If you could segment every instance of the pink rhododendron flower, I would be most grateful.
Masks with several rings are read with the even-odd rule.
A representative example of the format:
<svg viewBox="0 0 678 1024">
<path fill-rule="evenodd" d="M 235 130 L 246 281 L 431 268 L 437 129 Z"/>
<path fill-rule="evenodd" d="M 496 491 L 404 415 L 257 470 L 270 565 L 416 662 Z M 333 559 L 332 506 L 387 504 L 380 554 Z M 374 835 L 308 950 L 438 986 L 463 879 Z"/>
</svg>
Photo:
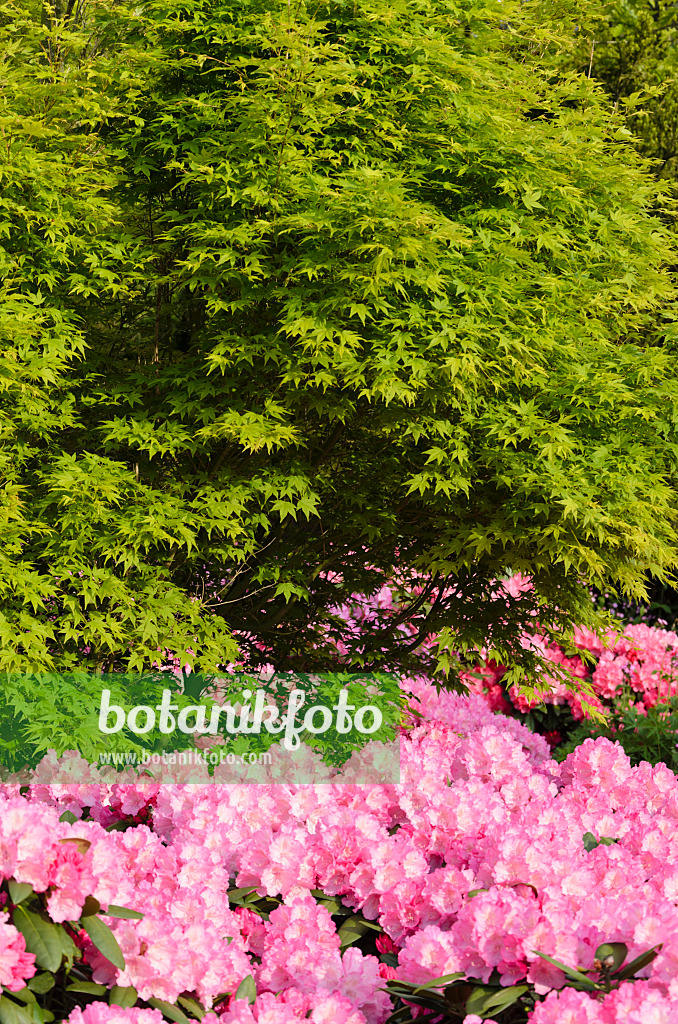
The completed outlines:
<svg viewBox="0 0 678 1024">
<path fill-rule="evenodd" d="M 0 922 L 0 992 L 4 988 L 13 992 L 18 991 L 25 987 L 25 981 L 35 975 L 35 955 L 26 951 L 25 937 L 10 923 Z"/>
<path fill-rule="evenodd" d="M 160 1011 L 154 1009 L 124 1008 L 102 1002 L 96 1001 L 89 1004 L 83 1009 L 76 1007 L 67 1018 L 68 1024 L 163 1024 L 164 1019 Z"/>
</svg>

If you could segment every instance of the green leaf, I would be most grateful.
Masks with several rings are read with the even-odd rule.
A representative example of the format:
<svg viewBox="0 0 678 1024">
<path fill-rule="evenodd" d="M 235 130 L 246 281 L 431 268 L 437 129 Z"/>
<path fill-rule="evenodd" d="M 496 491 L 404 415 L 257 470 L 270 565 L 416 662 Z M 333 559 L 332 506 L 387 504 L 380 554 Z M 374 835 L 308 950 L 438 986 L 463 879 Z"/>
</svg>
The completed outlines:
<svg viewBox="0 0 678 1024">
<path fill-rule="evenodd" d="M 234 995 L 234 1000 L 246 1000 L 250 1006 L 255 1003 L 257 994 L 255 981 L 252 975 L 247 975 L 240 983 Z"/>
<path fill-rule="evenodd" d="M 101 911 L 102 915 L 117 918 L 135 920 L 143 920 L 144 914 L 138 911 L 123 907 L 111 904 L 110 903 L 106 911 Z"/>
<path fill-rule="evenodd" d="M 36 1003 L 31 1005 L 30 1009 L 36 1024 L 48 1024 L 55 1020 L 55 1015 L 48 1009 Z"/>
<path fill-rule="evenodd" d="M 4 995 L 0 997 L 0 1024 L 33 1024 L 33 1017 L 25 1008 L 20 1006 L 8 997 Z"/>
<path fill-rule="evenodd" d="M 98 914 L 101 908 L 99 902 L 95 897 L 88 895 L 83 906 L 81 913 L 81 918 L 89 917 Z"/>
<path fill-rule="evenodd" d="M 82 926 L 97 949 L 115 966 L 121 970 L 125 968 L 124 958 L 114 934 L 108 926 L 97 916 L 83 918 Z"/>
<path fill-rule="evenodd" d="M 15 881 L 13 878 L 8 880 L 8 885 L 10 897 L 13 903 L 17 905 L 24 901 L 29 896 L 33 893 L 33 889 L 30 883 Z"/>
<path fill-rule="evenodd" d="M 12 998 L 26 1004 L 31 1004 L 37 1002 L 33 991 L 26 987 L 24 989 L 11 993 Z"/>
<path fill-rule="evenodd" d="M 158 999 L 152 998 L 147 1000 L 150 1006 L 159 1010 L 169 1020 L 177 1024 L 190 1024 L 190 1019 L 176 1006 L 166 1001 Z"/>
<path fill-rule="evenodd" d="M 58 840 L 58 843 L 64 845 L 72 845 L 76 847 L 81 854 L 85 855 L 91 846 L 91 842 L 81 837 L 67 837 Z"/>
<path fill-rule="evenodd" d="M 60 967 L 63 954 L 61 935 L 65 931 L 62 927 L 56 925 L 39 914 L 25 909 L 23 906 L 18 906 L 13 913 L 12 920 L 16 928 L 24 935 L 27 951 L 35 954 L 37 965 L 48 971 L 55 972 Z"/>
<path fill-rule="evenodd" d="M 79 820 L 74 813 L 66 809 L 60 817 L 59 821 L 63 823 L 68 823 L 72 824 Z"/>
<path fill-rule="evenodd" d="M 360 917 L 352 916 L 342 923 L 337 932 L 340 939 L 340 950 L 344 949 L 353 944 L 361 938 L 368 932 L 373 929 L 373 924 Z"/>
<path fill-rule="evenodd" d="M 65 960 L 66 969 L 70 971 L 73 965 L 74 960 L 79 956 L 80 952 L 73 939 L 64 928 L 60 926 L 58 930 L 58 935 L 61 946 L 61 950 Z"/>
<path fill-rule="evenodd" d="M 252 886 L 248 887 L 229 889 L 227 893 L 229 901 L 229 904 L 241 906 L 244 905 L 246 897 L 256 892 L 256 886 Z"/>
<path fill-rule="evenodd" d="M 136 989 L 132 986 L 118 986 L 116 985 L 111 988 L 109 995 L 109 1005 L 116 1005 L 125 1008 L 131 1008 L 136 1005 L 138 997 Z"/>
<path fill-rule="evenodd" d="M 585 849 L 589 852 L 601 845 L 611 845 L 619 843 L 619 838 L 602 837 L 598 840 L 590 831 L 584 834 L 583 838 Z"/>
<path fill-rule="evenodd" d="M 393 967 L 397 967 L 399 964 L 399 959 L 397 954 L 391 953 L 382 953 L 379 958 L 381 962 L 389 966 Z"/>
<path fill-rule="evenodd" d="M 584 834 L 583 839 L 584 846 L 587 852 L 589 852 L 594 849 L 598 846 L 598 841 L 595 837 L 592 832 L 588 832 Z"/>
<path fill-rule="evenodd" d="M 519 1000 L 529 989 L 529 985 L 517 985 L 500 989 L 493 989 L 481 986 L 475 988 L 467 1000 L 465 1009 L 468 1014 L 474 1013 L 480 1016 L 488 1016 L 495 1013 L 499 1013 Z"/>
<path fill-rule="evenodd" d="M 201 1021 L 206 1012 L 205 1008 L 195 999 L 185 996 L 179 996 L 177 1001 L 194 1016 Z"/>
<path fill-rule="evenodd" d="M 404 1006 L 390 1014 L 388 1018 L 386 1019 L 385 1024 L 412 1024 L 413 1019 L 411 1008 Z"/>
<path fill-rule="evenodd" d="M 97 984 L 92 982 L 82 981 L 76 981 L 66 986 L 65 991 L 70 992 L 75 992 L 85 994 L 98 996 L 106 994 L 106 986 Z"/>
<path fill-rule="evenodd" d="M 38 994 L 44 994 L 54 988 L 55 980 L 52 974 L 46 973 L 41 973 L 28 980 L 27 985 L 32 991 Z"/>
</svg>

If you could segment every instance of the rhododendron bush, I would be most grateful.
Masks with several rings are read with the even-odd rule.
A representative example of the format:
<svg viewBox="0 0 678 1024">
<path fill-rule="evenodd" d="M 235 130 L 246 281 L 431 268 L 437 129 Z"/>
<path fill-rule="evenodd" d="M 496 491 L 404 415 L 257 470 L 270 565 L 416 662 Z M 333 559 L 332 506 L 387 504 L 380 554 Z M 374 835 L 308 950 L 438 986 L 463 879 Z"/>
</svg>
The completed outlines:
<svg viewBox="0 0 678 1024">
<path fill-rule="evenodd" d="M 663 722 L 678 705 L 678 634 L 669 630 L 642 624 L 627 625 L 620 623 L 619 628 L 598 636 L 585 629 L 575 629 L 573 649 L 567 651 L 556 645 L 548 645 L 537 635 L 529 637 L 532 644 L 541 646 L 546 662 L 553 666 L 553 675 L 546 670 L 538 681 L 535 695 L 527 695 L 514 685 L 506 685 L 504 667 L 487 660 L 463 676 L 470 692 L 480 694 L 493 710 L 515 715 L 531 728 L 543 733 L 552 748 L 570 739 L 567 752 L 588 735 L 601 731 L 612 736 L 615 730 L 643 727 L 648 716 L 654 725 L 660 753 L 656 758 L 675 766 L 674 750 Z M 609 727 L 598 726 L 591 722 L 591 708 L 609 722 Z M 590 684 L 590 692 L 584 695 L 575 688 L 577 680 Z M 568 685 L 555 673 L 559 670 L 568 672 L 575 686 Z M 635 752 L 626 737 L 619 735 L 629 753 Z M 648 759 L 651 755 L 640 743 L 635 745 Z"/>
<path fill-rule="evenodd" d="M 173 785 L 142 781 L 129 769 L 112 778 L 92 768 L 86 782 L 60 783 L 4 784 L 0 791 L 0 867 L 3 913 L 0 935 L 0 1017 L 4 1024 L 44 1024 L 55 1018 L 85 1024 L 123 1019 L 144 1024 L 201 1019 L 210 1024 L 285 1024 L 309 1019 L 317 1024 L 382 1024 L 444 1009 L 444 1020 L 475 1021 L 670 1021 L 678 1011 L 678 779 L 664 765 L 632 767 L 621 748 L 605 740 L 587 741 L 560 764 L 550 759 L 548 743 L 515 720 L 492 712 L 481 697 L 446 693 L 421 680 L 408 680 L 416 714 L 402 731 L 400 784 L 354 785 L 349 761 L 340 785 Z"/>
<path fill-rule="evenodd" d="M 532 625 L 523 631 L 522 644 L 538 658 L 539 672 L 520 685 L 514 684 L 506 666 L 497 661 L 497 652 L 487 647 L 480 652 L 485 658 L 459 674 L 460 681 L 470 692 L 482 695 L 493 710 L 527 716 L 548 706 L 565 709 L 571 720 L 579 722 L 593 714 L 602 713 L 621 695 L 629 695 L 648 709 L 678 696 L 678 636 L 675 632 L 642 623 L 630 625 L 609 615 L 611 627 L 596 633 L 583 626 L 574 627 L 571 646 L 567 649 L 551 641 L 541 632 L 537 610 L 528 611 Z M 354 600 L 338 609 L 356 635 L 374 618 L 397 621 L 399 609 L 394 588 L 386 586 L 370 598 L 355 596 Z M 516 603 L 524 603 L 531 597 L 533 588 L 529 578 L 518 573 L 494 584 L 493 615 L 497 620 Z M 406 640 L 413 632 L 412 625 L 400 623 L 396 627 Z M 439 637 L 430 635 L 423 645 L 434 648 Z M 339 646 L 339 653 L 345 655 L 349 649 Z"/>
<path fill-rule="evenodd" d="M 575 650 L 567 653 L 560 647 L 542 645 L 544 656 L 554 667 L 561 666 L 575 678 L 590 679 L 597 700 L 596 705 L 599 711 L 627 688 L 648 708 L 678 695 L 678 635 L 674 632 L 641 624 L 624 626 L 617 632 L 610 631 L 601 638 L 585 629 L 575 629 Z M 569 706 L 574 718 L 580 721 L 586 714 L 578 694 L 558 680 L 545 673 L 539 683 L 539 696 L 531 699 L 522 695 L 516 686 L 510 687 L 509 696 L 515 707 L 524 713 L 542 702 Z M 504 667 L 487 664 L 478 667 L 477 674 L 465 678 L 472 692 L 484 692 L 496 710 L 508 711 L 509 707 L 500 686 Z M 579 652 L 587 652 L 595 659 L 592 667 L 586 664 Z M 536 636 L 531 639 L 537 644 L 542 641 Z"/>
</svg>

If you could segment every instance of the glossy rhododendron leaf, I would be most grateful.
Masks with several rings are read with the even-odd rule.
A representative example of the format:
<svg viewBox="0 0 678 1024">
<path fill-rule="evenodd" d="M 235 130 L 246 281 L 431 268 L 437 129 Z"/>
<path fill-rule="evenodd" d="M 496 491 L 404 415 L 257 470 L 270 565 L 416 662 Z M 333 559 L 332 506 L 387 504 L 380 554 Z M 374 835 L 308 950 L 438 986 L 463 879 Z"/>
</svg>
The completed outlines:
<svg viewBox="0 0 678 1024">
<path fill-rule="evenodd" d="M 64 965 L 67 971 L 71 970 L 74 960 L 78 958 L 80 954 L 79 950 L 72 937 L 63 926 L 58 926 L 58 936 L 61 946 L 62 953 L 64 958 Z"/>
<path fill-rule="evenodd" d="M 33 893 L 33 888 L 29 883 L 23 882 L 17 882 L 12 878 L 8 880 L 8 887 L 11 900 L 16 906 L 22 902 Z"/>
<path fill-rule="evenodd" d="M 592 832 L 586 832 L 583 837 L 583 843 L 587 853 L 594 849 L 598 846 L 598 841 L 595 837 Z"/>
<path fill-rule="evenodd" d="M 483 1016 L 498 1013 L 517 1002 L 530 988 L 526 984 L 504 988 L 491 988 L 483 986 L 476 987 L 468 998 L 465 1009 L 468 1014 L 476 1014 Z"/>
<path fill-rule="evenodd" d="M 178 996 L 178 1003 L 191 1013 L 195 1017 L 199 1020 L 202 1020 L 203 1016 L 205 1015 L 206 1011 L 202 1004 L 195 999 L 187 996 Z"/>
<path fill-rule="evenodd" d="M 124 958 L 114 934 L 108 926 L 97 916 L 83 918 L 82 926 L 97 949 L 115 966 L 122 970 L 126 967 Z"/>
<path fill-rule="evenodd" d="M 372 930 L 381 931 L 381 927 L 375 923 L 354 915 L 347 919 L 340 927 L 337 933 L 340 939 L 340 949 L 346 948 L 359 940 L 367 933 Z"/>
<path fill-rule="evenodd" d="M 11 998 L 18 1000 L 23 1003 L 29 1005 L 36 1003 L 36 997 L 32 990 L 27 987 L 25 988 L 11 993 Z"/>
<path fill-rule="evenodd" d="M 141 920 L 144 916 L 141 912 L 128 908 L 117 906 L 113 904 L 109 904 L 107 909 L 101 913 L 105 916 L 117 918 L 133 920 Z"/>
<path fill-rule="evenodd" d="M 385 1024 L 409 1024 L 414 1020 L 413 1016 L 412 1007 L 404 1006 L 396 1010 L 387 1017 Z"/>
<path fill-rule="evenodd" d="M 598 839 L 590 832 L 584 833 L 583 840 L 585 849 L 589 852 L 601 845 L 607 846 L 616 844 L 620 841 L 617 838 L 605 837 Z"/>
<path fill-rule="evenodd" d="M 132 986 L 119 986 L 115 985 L 110 989 L 108 1001 L 110 1005 L 115 1005 L 124 1008 L 130 1008 L 136 1005 L 138 997 L 136 989 Z"/>
<path fill-rule="evenodd" d="M 256 1000 L 257 993 L 255 981 L 252 975 L 248 975 L 239 984 L 234 995 L 234 1000 L 246 1000 L 251 1006 Z"/>
<path fill-rule="evenodd" d="M 190 1024 L 190 1020 L 177 1006 L 172 1004 L 165 1000 L 152 998 L 147 1001 L 153 1008 L 157 1009 L 169 1020 L 177 1024 Z"/>
<path fill-rule="evenodd" d="M 86 899 L 81 912 L 81 918 L 89 917 L 99 913 L 100 909 L 101 909 L 99 901 L 89 894 Z"/>
<path fill-rule="evenodd" d="M 44 994 L 48 992 L 54 987 L 55 979 L 53 975 L 49 973 L 41 973 L 34 976 L 28 980 L 27 985 L 32 991 L 38 994 Z"/>
<path fill-rule="evenodd" d="M 229 889 L 227 894 L 228 896 L 229 902 L 235 905 L 242 905 L 247 897 L 256 892 L 257 887 L 255 886 Z"/>
<path fill-rule="evenodd" d="M 379 958 L 381 962 L 389 966 L 394 967 L 398 967 L 398 958 L 397 954 L 391 953 L 382 953 Z"/>
<path fill-rule="evenodd" d="M 62 937 L 64 930 L 60 925 L 56 925 L 42 914 L 27 910 L 23 905 L 16 907 L 12 916 L 13 925 L 24 935 L 27 950 L 35 954 L 36 962 L 40 967 L 53 972 L 57 970 L 61 964 L 63 954 Z"/>
<path fill-rule="evenodd" d="M 81 981 L 75 981 L 65 986 L 65 991 L 80 993 L 88 995 L 99 996 L 105 995 L 107 990 L 105 986 L 93 982 Z"/>
<path fill-rule="evenodd" d="M 311 894 L 321 906 L 324 906 L 332 916 L 348 916 L 354 912 L 342 903 L 340 897 L 329 897 L 320 890 L 311 890 Z"/>
<path fill-rule="evenodd" d="M 0 1024 L 36 1024 L 32 1014 L 24 1007 L 19 1005 L 6 995 L 0 996 Z"/>
</svg>

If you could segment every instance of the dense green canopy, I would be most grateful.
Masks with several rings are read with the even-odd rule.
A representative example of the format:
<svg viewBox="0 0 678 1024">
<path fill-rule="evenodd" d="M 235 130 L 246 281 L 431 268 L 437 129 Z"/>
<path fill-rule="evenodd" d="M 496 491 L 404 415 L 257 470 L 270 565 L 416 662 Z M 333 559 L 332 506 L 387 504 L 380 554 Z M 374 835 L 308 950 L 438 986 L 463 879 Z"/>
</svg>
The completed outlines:
<svg viewBox="0 0 678 1024">
<path fill-rule="evenodd" d="M 582 581 L 618 584 L 640 593 L 647 570 L 661 577 L 675 562 L 676 381 L 672 356 L 657 343 L 671 314 L 673 246 L 657 215 L 658 191 L 596 85 L 567 67 L 576 44 L 575 11 L 549 4 L 459 0 L 297 0 L 155 0 L 130 6 L 91 3 L 62 23 L 19 1 L 2 6 L 1 172 L 3 545 L 2 549 L 1 668 L 146 668 L 166 649 L 209 671 L 240 651 L 281 668 L 328 667 L 343 637 L 352 665 L 411 668 L 426 661 L 421 638 L 440 629 L 444 648 L 468 652 L 486 644 L 503 662 L 534 663 L 519 641 L 536 608 L 544 629 L 560 630 L 591 615 Z M 352 639 L 331 609 L 355 593 L 371 593 L 394 577 L 403 587 L 401 621 L 414 627 L 406 642 L 393 620 L 373 619 Z M 498 611 L 492 582 L 511 570 L 533 576 L 535 593 Z"/>
</svg>

